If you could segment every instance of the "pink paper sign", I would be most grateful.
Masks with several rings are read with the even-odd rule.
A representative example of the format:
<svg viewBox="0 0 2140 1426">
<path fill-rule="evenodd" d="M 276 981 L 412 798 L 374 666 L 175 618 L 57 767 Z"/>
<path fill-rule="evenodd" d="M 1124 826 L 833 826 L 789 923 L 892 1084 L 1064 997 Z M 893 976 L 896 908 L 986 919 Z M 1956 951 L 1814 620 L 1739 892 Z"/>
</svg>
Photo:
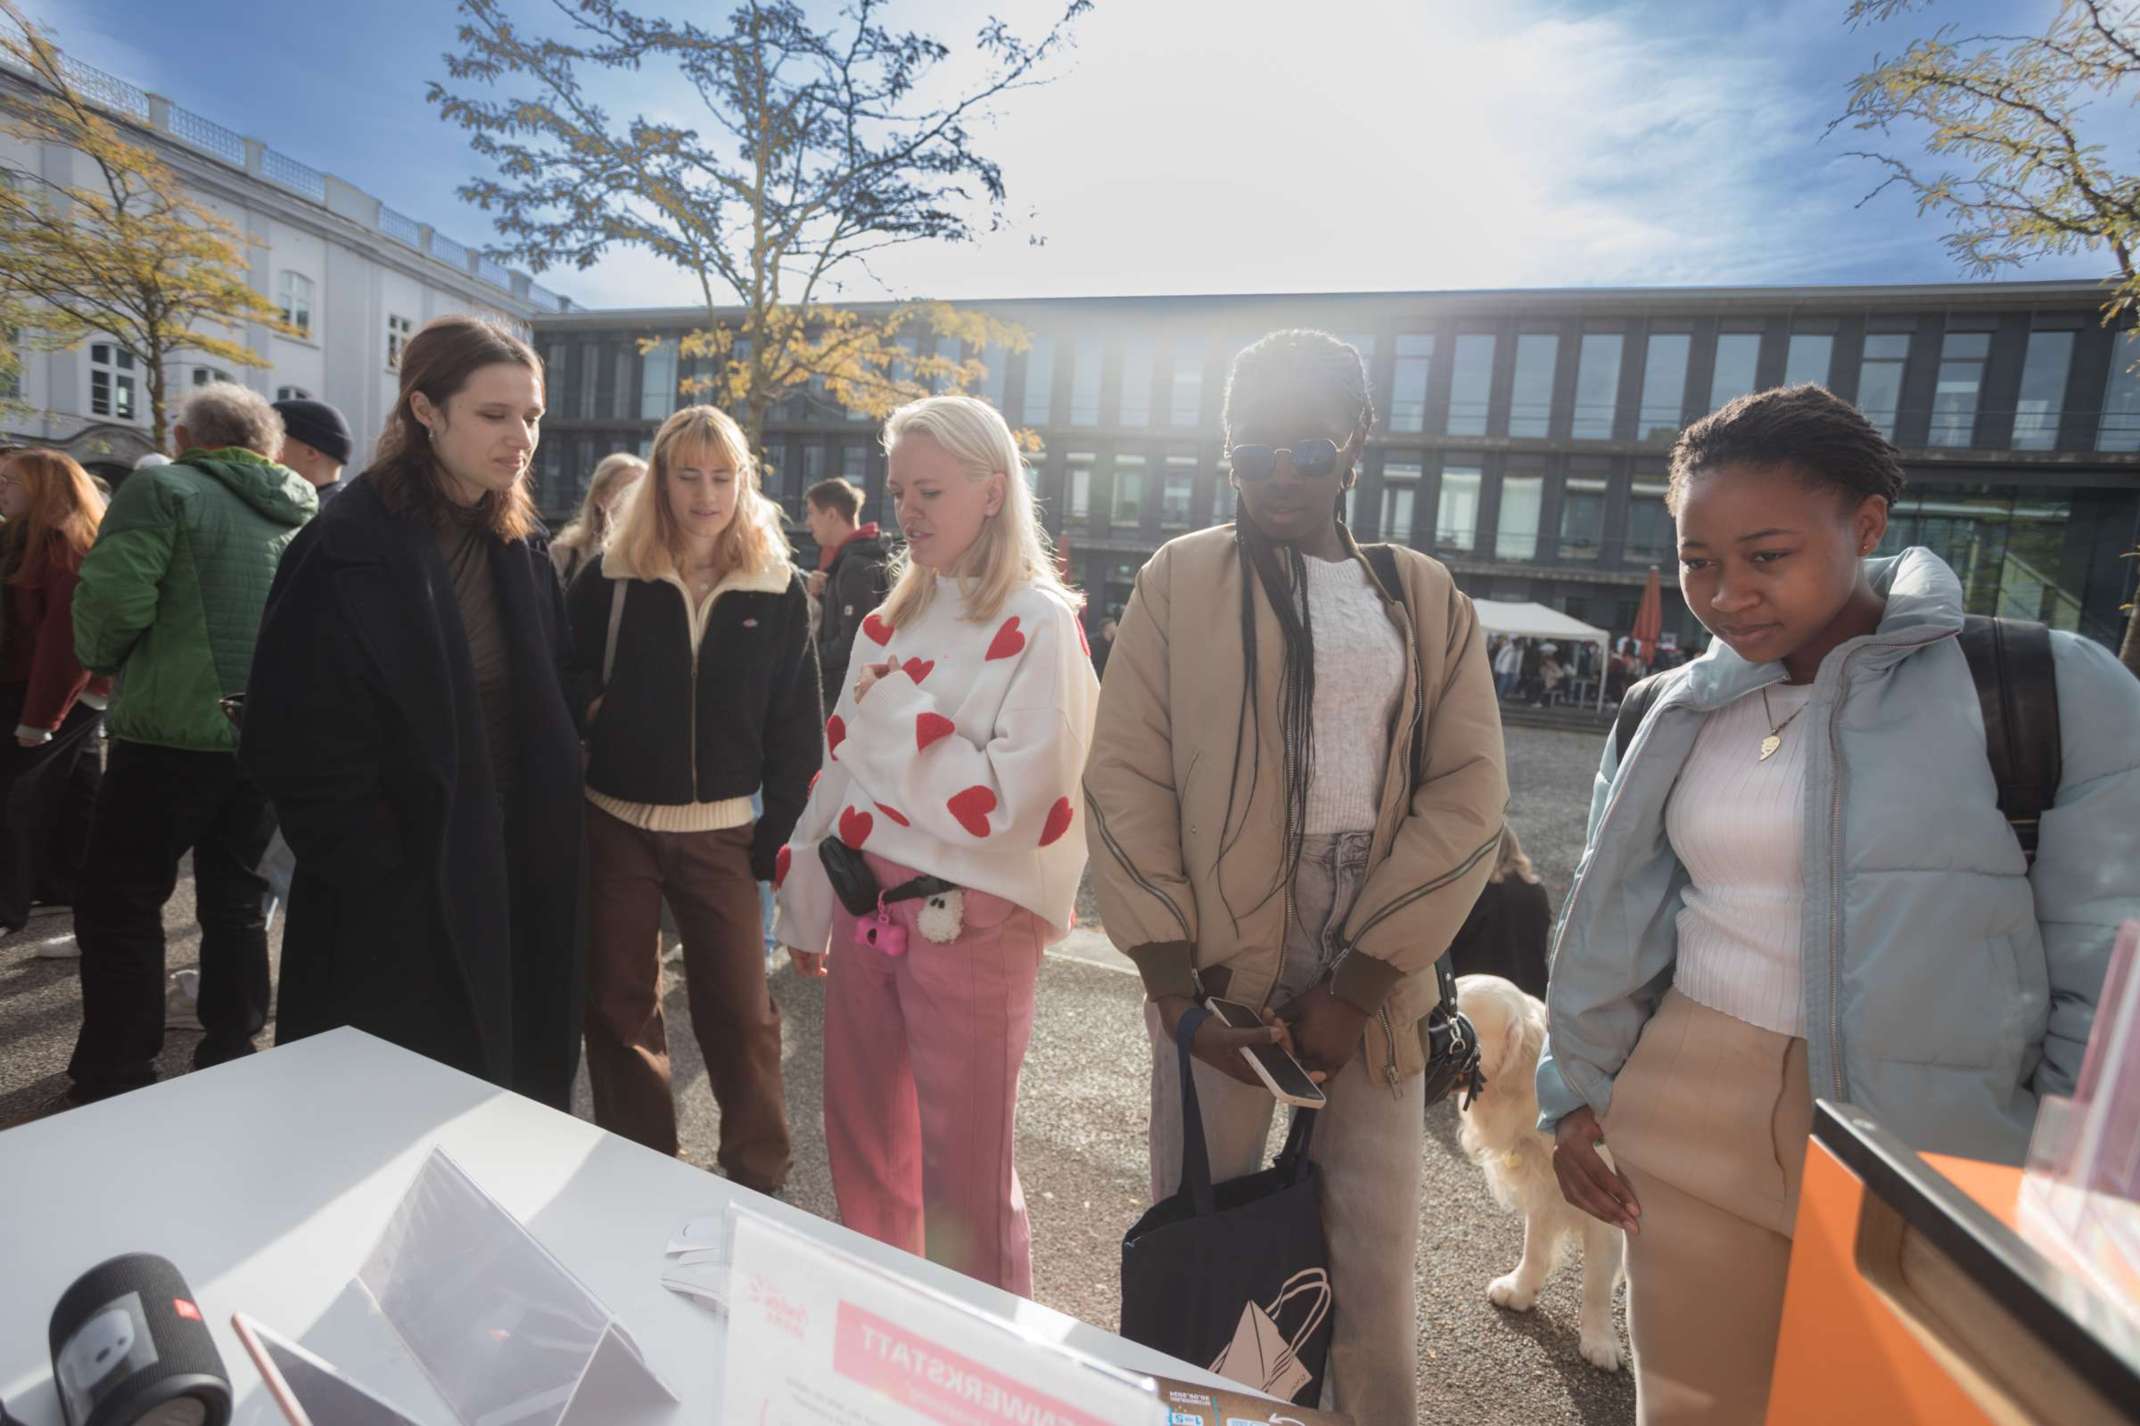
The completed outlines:
<svg viewBox="0 0 2140 1426">
<path fill-rule="evenodd" d="M 1042 1393 L 845 1300 L 837 1308 L 834 1372 L 944 1426 L 1109 1426 L 1109 1422 Z"/>
</svg>

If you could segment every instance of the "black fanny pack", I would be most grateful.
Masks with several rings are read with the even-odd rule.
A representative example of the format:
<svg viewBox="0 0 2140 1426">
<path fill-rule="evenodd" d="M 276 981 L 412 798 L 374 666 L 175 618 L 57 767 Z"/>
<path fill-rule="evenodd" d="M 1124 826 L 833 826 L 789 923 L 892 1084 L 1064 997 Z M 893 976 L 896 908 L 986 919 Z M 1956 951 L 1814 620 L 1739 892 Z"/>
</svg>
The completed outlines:
<svg viewBox="0 0 2140 1426">
<path fill-rule="evenodd" d="M 886 902 L 928 898 L 956 889 L 954 884 L 936 876 L 920 875 L 887 890 L 882 888 L 862 853 L 834 836 L 821 840 L 818 850 L 837 898 L 850 915 L 860 917 L 872 914 L 878 909 L 880 897 Z"/>
</svg>

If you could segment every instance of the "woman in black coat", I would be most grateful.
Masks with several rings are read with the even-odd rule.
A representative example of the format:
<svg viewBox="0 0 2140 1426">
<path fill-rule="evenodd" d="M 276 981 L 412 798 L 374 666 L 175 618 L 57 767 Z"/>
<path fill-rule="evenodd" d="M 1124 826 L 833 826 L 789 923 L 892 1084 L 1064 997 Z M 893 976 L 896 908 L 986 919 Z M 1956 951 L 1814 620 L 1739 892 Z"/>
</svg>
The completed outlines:
<svg viewBox="0 0 2140 1426">
<path fill-rule="evenodd" d="M 401 392 L 373 465 L 296 537 L 280 565 L 256 649 L 239 754 L 246 770 L 270 796 L 296 860 L 281 963 L 277 1043 L 347 1024 L 554 1106 L 567 1109 L 579 1051 L 578 960 L 575 943 L 581 804 L 577 730 L 561 684 L 568 643 L 560 588 L 528 496 L 527 477 L 542 412 L 541 365 L 525 343 L 484 322 L 456 316 L 431 322 L 404 349 Z"/>
<path fill-rule="evenodd" d="M 1512 826 L 1504 826 L 1495 870 L 1449 948 L 1454 975 L 1489 974 L 1507 979 L 1529 994 L 1543 999 L 1547 987 L 1552 916 L 1550 900 Z"/>
</svg>

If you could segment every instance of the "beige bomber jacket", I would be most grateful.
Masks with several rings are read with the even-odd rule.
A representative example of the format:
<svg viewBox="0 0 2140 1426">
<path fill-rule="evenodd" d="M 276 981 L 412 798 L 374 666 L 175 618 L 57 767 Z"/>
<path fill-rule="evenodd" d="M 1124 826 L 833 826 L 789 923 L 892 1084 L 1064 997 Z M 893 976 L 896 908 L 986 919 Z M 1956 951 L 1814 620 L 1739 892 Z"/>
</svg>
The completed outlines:
<svg viewBox="0 0 2140 1426">
<path fill-rule="evenodd" d="M 1150 997 L 1203 992 L 1261 1005 L 1279 976 L 1290 894 L 1269 895 L 1282 857 L 1282 751 L 1276 709 L 1282 644 L 1276 616 L 1259 587 L 1255 596 L 1261 722 L 1242 716 L 1241 566 L 1230 524 L 1165 544 L 1140 572 L 1110 659 L 1084 779 L 1092 870 L 1106 932 L 1137 963 Z M 1407 676 L 1394 720 L 1366 880 L 1343 928 L 1345 951 L 1332 976 L 1331 991 L 1370 1015 L 1363 1048 L 1376 1079 L 1395 1084 L 1424 1066 L 1417 1023 L 1435 1004 L 1434 963 L 1445 953 L 1493 868 L 1508 795 L 1499 707 L 1476 611 L 1440 563 L 1401 546 L 1395 550 L 1402 591 L 1381 591 L 1407 649 Z M 1421 776 L 1411 785 L 1415 735 Z"/>
</svg>

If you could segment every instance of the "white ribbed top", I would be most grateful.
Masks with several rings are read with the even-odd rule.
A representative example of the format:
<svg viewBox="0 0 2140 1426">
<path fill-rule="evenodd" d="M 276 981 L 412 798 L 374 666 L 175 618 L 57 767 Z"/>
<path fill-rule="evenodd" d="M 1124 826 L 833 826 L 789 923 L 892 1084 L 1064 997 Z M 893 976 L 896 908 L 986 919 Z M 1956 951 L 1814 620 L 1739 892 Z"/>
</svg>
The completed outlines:
<svg viewBox="0 0 2140 1426">
<path fill-rule="evenodd" d="M 1390 724 L 1402 692 L 1404 677 L 1404 645 L 1361 563 L 1349 558 L 1336 562 L 1305 559 L 1310 628 L 1315 650 L 1314 773 L 1305 810 L 1305 833 L 1312 835 L 1372 829 L 1375 825 L 1390 738 Z"/>
<path fill-rule="evenodd" d="M 1676 988 L 1693 1001 L 1764 1029 L 1794 1037 L 1804 1034 L 1800 926 L 1806 746 L 1820 731 L 1805 708 L 1813 688 L 1778 683 L 1751 694 L 1709 714 L 1667 805 L 1666 828 L 1671 845 L 1693 880 L 1677 919 Z M 1780 750 L 1765 762 L 1758 757 L 1772 720 L 1784 726 Z"/>
</svg>

